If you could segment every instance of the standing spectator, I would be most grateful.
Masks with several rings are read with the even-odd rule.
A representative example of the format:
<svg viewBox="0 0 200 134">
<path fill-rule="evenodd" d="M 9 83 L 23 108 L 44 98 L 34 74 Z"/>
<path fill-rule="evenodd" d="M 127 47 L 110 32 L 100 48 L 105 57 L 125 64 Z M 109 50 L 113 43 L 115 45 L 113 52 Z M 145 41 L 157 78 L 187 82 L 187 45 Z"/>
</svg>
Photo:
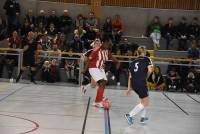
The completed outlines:
<svg viewBox="0 0 200 134">
<path fill-rule="evenodd" d="M 188 50 L 188 58 L 190 58 L 194 60 L 199 58 L 200 56 L 200 50 L 197 46 L 197 41 L 196 40 L 192 40 L 192 44 L 190 48 Z"/>
<path fill-rule="evenodd" d="M 27 38 L 23 43 L 23 46 L 22 47 L 24 51 L 23 56 L 23 66 L 21 70 L 20 71 L 20 72 L 17 77 L 16 82 L 19 82 L 20 78 L 24 71 L 24 70 L 28 68 L 30 70 L 31 74 L 31 79 L 30 77 L 31 83 L 32 81 L 35 85 L 36 83 L 34 77 L 36 72 L 35 63 L 35 52 L 37 48 L 37 43 L 34 39 L 34 34 L 33 32 L 29 32 Z"/>
<path fill-rule="evenodd" d="M 8 55 L 7 57 L 6 55 L 5 65 L 8 71 L 8 78 L 11 80 L 9 81 L 13 81 L 13 72 L 14 68 L 17 64 L 17 59 L 16 55 Z M 8 41 L 8 46 L 9 48 L 13 48 L 15 49 L 20 48 L 20 43 L 21 45 L 20 38 L 18 35 L 17 31 L 14 31 Z M 15 51 L 9 51 L 7 52 L 13 54 L 17 52 Z"/>
<path fill-rule="evenodd" d="M 154 49 L 156 49 L 160 47 L 161 32 L 161 29 L 162 27 L 160 22 L 160 18 L 157 16 L 155 16 L 153 20 L 149 26 L 148 25 L 147 32 L 147 36 L 150 36 L 153 41 L 154 45 Z"/>
<path fill-rule="evenodd" d="M 32 31 L 30 23 L 27 19 L 24 19 L 24 21 L 21 28 L 21 35 L 23 39 L 26 38 L 29 32 Z"/>
<path fill-rule="evenodd" d="M 85 26 L 85 19 L 83 15 L 81 14 L 79 14 L 76 19 L 75 22 L 75 24 L 76 28 L 80 26 L 84 28 Z"/>
<path fill-rule="evenodd" d="M 168 22 L 164 27 L 162 33 L 163 31 L 163 36 L 166 40 L 166 48 L 168 51 L 171 42 L 173 39 L 174 38 L 176 29 L 174 25 L 173 18 L 170 18 L 169 17 Z"/>
<path fill-rule="evenodd" d="M 30 25 L 32 30 L 34 30 L 36 22 L 36 19 L 34 15 L 33 16 L 33 11 L 30 9 L 29 8 L 27 15 L 26 13 L 25 19 L 29 21 Z"/>
<path fill-rule="evenodd" d="M 178 50 L 186 51 L 187 49 L 187 38 L 188 30 L 188 26 L 186 21 L 187 21 L 185 17 L 182 17 L 181 21 L 177 27 L 177 34 L 179 42 L 178 45 Z"/>
<path fill-rule="evenodd" d="M 192 39 L 196 39 L 197 40 L 199 38 L 200 34 L 200 26 L 198 24 L 198 18 L 196 17 L 194 17 L 192 21 L 191 25 L 189 25 L 188 30 L 189 34 L 189 38 Z"/>
<path fill-rule="evenodd" d="M 108 38 L 112 40 L 113 39 L 112 34 L 112 22 L 111 17 L 107 17 L 104 24 L 103 25 L 103 38 Z"/>
<path fill-rule="evenodd" d="M 70 31 L 72 28 L 72 19 L 69 15 L 68 10 L 64 10 L 63 13 L 62 17 L 61 15 L 60 18 L 60 31 L 65 33 L 67 35 Z"/>
<path fill-rule="evenodd" d="M 47 27 L 51 26 L 50 25 L 50 24 L 54 24 L 55 28 L 58 29 L 59 21 L 59 19 L 56 15 L 56 11 L 52 10 L 50 13 L 49 17 L 47 19 Z"/>
<path fill-rule="evenodd" d="M 40 10 L 39 16 L 38 16 L 36 20 L 36 24 L 38 27 L 40 23 L 41 24 L 42 23 L 45 28 L 47 25 L 47 18 L 46 18 L 44 10 Z"/>
<path fill-rule="evenodd" d="M 8 33 L 10 34 L 15 30 L 19 30 L 19 25 L 20 27 L 19 20 L 20 10 L 20 6 L 17 0 L 6 0 L 6 1 L 3 8 L 6 10 L 7 19 L 8 27 Z"/>
<path fill-rule="evenodd" d="M 112 23 L 112 31 L 113 29 L 112 33 L 113 31 L 114 40 L 114 44 L 118 44 L 120 42 L 122 34 L 123 34 L 124 30 L 124 24 L 121 19 L 120 15 L 116 15 L 115 18 Z"/>
<path fill-rule="evenodd" d="M 6 33 L 7 29 L 6 22 L 0 14 L 0 41 L 6 38 L 7 34 L 7 31 Z"/>
<path fill-rule="evenodd" d="M 161 73 L 161 70 L 159 66 L 155 66 L 154 69 L 154 70 L 150 75 L 148 78 L 148 81 L 149 89 L 156 90 L 164 90 L 165 86 L 164 79 Z"/>
</svg>

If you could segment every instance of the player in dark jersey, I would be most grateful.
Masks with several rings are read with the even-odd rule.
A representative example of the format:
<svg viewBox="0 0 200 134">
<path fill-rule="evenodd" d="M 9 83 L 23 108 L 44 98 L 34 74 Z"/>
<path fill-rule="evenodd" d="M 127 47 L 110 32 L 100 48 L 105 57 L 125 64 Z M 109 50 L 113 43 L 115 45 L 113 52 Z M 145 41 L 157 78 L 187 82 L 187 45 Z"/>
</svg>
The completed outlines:
<svg viewBox="0 0 200 134">
<path fill-rule="evenodd" d="M 134 119 L 137 114 L 141 112 L 141 118 L 140 122 L 145 124 L 148 119 L 146 116 L 146 108 L 149 104 L 149 98 L 147 84 L 146 80 L 152 71 L 153 70 L 153 66 L 151 61 L 148 57 L 144 56 L 146 55 L 145 49 L 143 47 L 139 47 L 138 50 L 138 56 L 135 60 L 134 59 L 130 65 L 129 70 L 129 77 L 127 95 L 129 96 L 131 93 L 131 86 L 132 84 L 132 88 L 138 95 L 140 99 L 140 103 L 134 107 L 132 111 L 130 111 L 130 113 L 125 115 L 125 117 L 127 120 L 129 125 L 131 125 L 134 123 Z"/>
<path fill-rule="evenodd" d="M 33 32 L 29 32 L 28 35 L 27 39 L 23 42 L 23 47 L 22 45 L 24 53 L 23 54 L 23 65 L 22 69 L 21 69 L 19 74 L 16 79 L 16 83 L 19 82 L 21 76 L 25 69 L 28 68 L 30 70 L 31 74 L 31 80 L 30 78 L 31 82 L 33 82 L 35 85 L 36 83 L 34 79 L 35 73 L 36 73 L 35 62 L 35 54 L 37 46 L 37 43 L 34 38 L 34 34 Z"/>
</svg>

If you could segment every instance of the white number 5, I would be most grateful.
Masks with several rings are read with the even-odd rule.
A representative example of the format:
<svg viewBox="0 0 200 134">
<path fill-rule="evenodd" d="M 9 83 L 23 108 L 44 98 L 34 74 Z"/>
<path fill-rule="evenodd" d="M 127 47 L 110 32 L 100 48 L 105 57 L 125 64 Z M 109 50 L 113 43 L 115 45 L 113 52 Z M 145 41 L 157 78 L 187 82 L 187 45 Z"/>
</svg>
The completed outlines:
<svg viewBox="0 0 200 134">
<path fill-rule="evenodd" d="M 134 72 L 137 72 L 138 70 L 138 66 L 139 62 L 136 62 L 135 65 Z"/>
</svg>

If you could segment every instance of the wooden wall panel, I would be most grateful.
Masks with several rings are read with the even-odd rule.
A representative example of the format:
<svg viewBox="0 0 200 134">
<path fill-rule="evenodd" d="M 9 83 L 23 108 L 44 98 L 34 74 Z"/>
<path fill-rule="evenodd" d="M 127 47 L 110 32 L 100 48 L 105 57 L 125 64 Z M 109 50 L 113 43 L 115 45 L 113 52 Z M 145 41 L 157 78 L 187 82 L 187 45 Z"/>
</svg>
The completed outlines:
<svg viewBox="0 0 200 134">
<path fill-rule="evenodd" d="M 200 0 L 102 0 L 102 6 L 116 6 L 133 7 L 151 8 L 171 9 L 177 9 L 194 10 L 200 10 Z M 91 4 L 91 0 L 40 0 L 43 1 L 62 2 L 69 3 L 88 4 Z"/>
</svg>

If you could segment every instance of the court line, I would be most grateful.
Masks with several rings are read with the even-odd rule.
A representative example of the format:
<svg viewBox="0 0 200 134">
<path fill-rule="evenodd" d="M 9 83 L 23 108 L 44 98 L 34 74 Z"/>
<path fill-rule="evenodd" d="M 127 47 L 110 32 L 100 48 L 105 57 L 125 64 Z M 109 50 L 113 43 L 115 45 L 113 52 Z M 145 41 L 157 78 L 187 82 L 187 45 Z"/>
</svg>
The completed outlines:
<svg viewBox="0 0 200 134">
<path fill-rule="evenodd" d="M 22 87 L 21 87 L 12 92 L 4 97 L 0 99 L 0 103 L 1 102 L 7 98 L 13 95 L 17 92 L 21 90 L 26 87 L 28 86 L 24 86 Z"/>
<path fill-rule="evenodd" d="M 82 131 L 82 133 L 80 134 L 84 134 L 85 130 L 86 123 L 89 109 L 91 97 L 89 97 L 86 111 L 85 115 L 84 120 Z"/>
<path fill-rule="evenodd" d="M 184 113 L 189 116 L 189 113 L 187 112 L 182 108 L 174 101 L 168 96 L 163 92 L 162 94 L 169 100 L 176 106 Z"/>
<path fill-rule="evenodd" d="M 24 118 L 16 116 L 3 114 L 0 114 L 0 115 L 9 117 L 18 119 L 27 121 L 33 124 L 34 124 L 34 128 L 32 128 L 32 129 L 25 132 L 21 132 L 20 134 L 25 134 L 30 133 L 35 131 L 39 128 L 39 124 L 34 121 L 33 121 L 29 119 Z"/>
<path fill-rule="evenodd" d="M 197 100 L 188 94 L 186 94 L 187 96 L 196 102 L 200 104 L 200 101 Z"/>
</svg>

